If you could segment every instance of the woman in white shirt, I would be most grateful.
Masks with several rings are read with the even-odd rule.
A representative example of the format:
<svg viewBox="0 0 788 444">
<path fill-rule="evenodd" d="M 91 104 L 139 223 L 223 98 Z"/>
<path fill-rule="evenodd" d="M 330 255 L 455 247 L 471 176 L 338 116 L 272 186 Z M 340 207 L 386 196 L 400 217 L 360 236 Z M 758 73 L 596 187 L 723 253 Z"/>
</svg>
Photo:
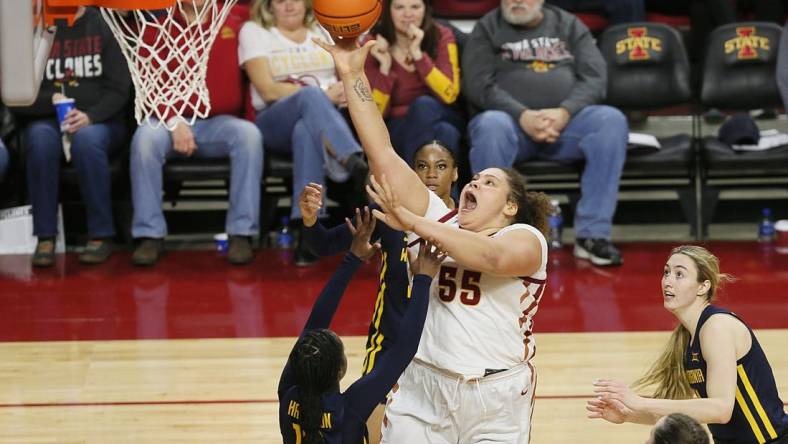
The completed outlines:
<svg viewBox="0 0 788 444">
<path fill-rule="evenodd" d="M 239 60 L 251 81 L 252 104 L 256 113 L 256 124 L 264 135 L 266 148 L 278 153 L 292 153 L 294 163 L 293 202 L 298 201 L 300 191 L 311 182 L 324 185 L 325 173 L 335 182 L 343 182 L 351 178 L 361 186 L 366 178 L 367 166 L 361 155 L 362 150 L 355 140 L 347 122 L 336 108 L 346 106 L 343 85 L 338 81 L 332 57 L 311 40 L 315 38 L 331 41 L 330 37 L 315 21 L 310 0 L 254 0 L 251 9 L 251 18 L 240 30 Z M 299 205 L 292 205 L 291 220 L 301 219 Z"/>
</svg>

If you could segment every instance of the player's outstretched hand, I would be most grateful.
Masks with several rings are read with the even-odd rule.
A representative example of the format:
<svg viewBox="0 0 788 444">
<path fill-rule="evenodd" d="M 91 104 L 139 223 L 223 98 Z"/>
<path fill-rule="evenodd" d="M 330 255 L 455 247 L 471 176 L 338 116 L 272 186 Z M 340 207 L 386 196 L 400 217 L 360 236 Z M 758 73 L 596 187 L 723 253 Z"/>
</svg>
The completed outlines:
<svg viewBox="0 0 788 444">
<path fill-rule="evenodd" d="M 415 224 L 419 217 L 400 204 L 398 197 L 388 182 L 386 176 L 382 175 L 379 182 L 374 175 L 370 175 L 369 183 L 366 187 L 368 194 L 373 201 L 380 206 L 383 211 L 373 210 L 373 215 L 380 220 L 393 229 L 403 231 L 413 231 Z"/>
<path fill-rule="evenodd" d="M 626 422 L 627 419 L 633 412 L 621 403 L 619 401 L 611 400 L 605 400 L 598 398 L 593 399 L 589 400 L 588 399 L 586 408 L 588 412 L 587 414 L 588 418 L 595 419 L 602 419 L 615 424 L 620 424 Z"/>
<path fill-rule="evenodd" d="M 626 384 L 619 381 L 604 379 L 600 379 L 594 382 L 594 391 L 603 401 L 616 401 L 632 411 L 639 411 L 642 409 L 644 398 L 638 395 Z"/>
<path fill-rule="evenodd" d="M 312 38 L 314 42 L 328 52 L 334 60 L 336 69 L 341 79 L 348 75 L 358 75 L 364 73 L 364 67 L 366 59 L 370 51 L 375 44 L 375 40 L 371 40 L 367 42 L 362 46 L 358 46 L 357 40 L 353 39 L 349 40 L 338 40 L 336 44 L 332 44 L 317 38 Z"/>
<path fill-rule="evenodd" d="M 313 226 L 316 222 L 318 213 L 322 205 L 322 185 L 314 183 L 308 183 L 300 195 L 298 204 L 301 211 L 304 226 L 309 227 Z"/>
<path fill-rule="evenodd" d="M 440 268 L 440 265 L 447 255 L 437 242 L 430 238 L 429 241 L 421 240 L 418 256 L 412 264 L 414 274 L 423 274 L 434 278 Z"/>
<path fill-rule="evenodd" d="M 368 207 L 364 207 L 363 211 L 356 208 L 355 225 L 346 217 L 346 222 L 353 236 L 350 250 L 355 255 L 362 260 L 366 260 L 372 257 L 381 247 L 380 243 L 370 243 L 370 239 L 375 227 L 376 219 L 372 216 Z"/>
</svg>

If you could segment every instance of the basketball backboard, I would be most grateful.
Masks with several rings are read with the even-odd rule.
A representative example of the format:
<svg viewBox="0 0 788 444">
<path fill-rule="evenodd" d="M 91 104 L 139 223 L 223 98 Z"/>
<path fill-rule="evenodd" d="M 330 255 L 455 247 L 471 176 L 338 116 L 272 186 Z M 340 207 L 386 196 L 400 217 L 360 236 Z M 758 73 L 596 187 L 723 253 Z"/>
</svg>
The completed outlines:
<svg viewBox="0 0 788 444">
<path fill-rule="evenodd" d="M 31 105 L 36 100 L 43 73 L 47 65 L 57 26 L 61 27 L 72 26 L 80 7 L 96 5 L 114 35 L 127 62 L 135 89 L 135 116 L 139 124 L 148 119 L 163 123 L 171 130 L 180 121 L 170 116 L 183 117 L 190 125 L 198 118 L 206 118 L 210 111 L 210 103 L 206 85 L 207 59 L 210 49 L 224 22 L 237 0 L 206 0 L 198 2 L 193 0 L 0 0 L 0 93 L 5 104 L 13 106 Z M 189 9 L 193 17 L 183 23 L 180 18 L 188 15 L 183 9 Z M 143 39 L 148 34 L 151 41 Z"/>
<path fill-rule="evenodd" d="M 13 106 L 22 106 L 32 104 L 36 99 L 40 82 L 54 37 L 54 28 L 48 28 L 44 25 L 43 8 L 44 0 L 0 0 L 0 93 L 5 104 Z"/>
</svg>

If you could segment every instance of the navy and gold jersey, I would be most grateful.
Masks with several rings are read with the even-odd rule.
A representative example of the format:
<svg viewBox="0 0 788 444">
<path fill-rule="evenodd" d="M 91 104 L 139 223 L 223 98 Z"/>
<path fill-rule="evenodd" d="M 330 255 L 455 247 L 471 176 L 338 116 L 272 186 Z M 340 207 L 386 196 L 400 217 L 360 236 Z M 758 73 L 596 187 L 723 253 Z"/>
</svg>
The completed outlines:
<svg viewBox="0 0 788 444">
<path fill-rule="evenodd" d="M 376 299 L 372 318 L 369 326 L 366 344 L 366 352 L 361 375 L 367 374 L 373 370 L 382 354 L 396 341 L 398 328 L 410 297 L 410 282 L 408 271 L 407 239 L 404 232 L 392 229 L 381 223 L 380 238 L 382 254 L 382 260 Z"/>
<path fill-rule="evenodd" d="M 346 391 L 327 393 L 321 397 L 322 414 L 321 433 L 327 444 L 363 444 L 367 442 L 366 420 L 397 380 L 417 351 L 428 308 L 431 277 L 417 274 L 413 279 L 413 291 L 411 300 L 398 325 L 392 325 L 398 329 L 397 340 L 393 341 L 390 348 L 385 355 L 379 357 L 379 364 L 351 385 Z M 328 328 L 346 287 L 361 262 L 354 254 L 348 253 L 317 299 L 301 335 L 312 329 Z M 299 444 L 303 441 L 300 417 L 300 388 L 296 385 L 289 360 L 281 376 L 278 389 L 280 430 L 285 444 Z"/>
<path fill-rule="evenodd" d="M 396 339 L 398 328 L 410 297 L 410 281 L 408 271 L 407 241 L 405 232 L 392 229 L 383 223 L 378 222 L 371 239 L 379 239 L 381 245 L 382 261 L 379 276 L 379 281 L 373 313 L 368 330 L 365 358 L 363 364 L 362 375 L 368 374 L 377 364 L 380 358 Z M 329 256 L 349 249 L 353 237 L 345 223 L 327 230 L 319 222 L 304 231 L 304 240 L 307 247 L 317 256 Z M 382 397 L 381 402 L 386 400 Z"/>
<path fill-rule="evenodd" d="M 784 411 L 784 406 L 779 397 L 773 373 L 764 352 L 752 331 L 748 326 L 752 341 L 751 349 L 737 363 L 737 383 L 734 408 L 730 421 L 726 424 L 712 424 L 708 425 L 716 444 L 735 444 L 756 443 L 760 444 L 775 442 L 788 433 L 788 416 Z M 725 309 L 709 305 L 703 311 L 698 322 L 695 337 L 688 346 L 684 360 L 686 374 L 691 386 L 701 398 L 707 398 L 706 383 L 707 365 L 702 352 L 699 337 L 702 326 L 713 314 L 730 314 L 740 320 L 735 314 Z"/>
<path fill-rule="evenodd" d="M 368 435 L 365 422 L 367 418 L 360 418 L 354 410 L 345 408 L 346 400 L 343 393 L 334 392 L 321 397 L 321 404 L 323 408 L 321 431 L 326 444 L 338 444 L 342 443 L 363 444 L 368 444 Z M 283 438 L 283 443 L 290 444 L 301 444 L 303 432 L 299 421 L 300 415 L 299 395 L 300 389 L 296 386 L 292 386 L 280 399 L 279 415 L 280 421 L 280 428 Z"/>
</svg>

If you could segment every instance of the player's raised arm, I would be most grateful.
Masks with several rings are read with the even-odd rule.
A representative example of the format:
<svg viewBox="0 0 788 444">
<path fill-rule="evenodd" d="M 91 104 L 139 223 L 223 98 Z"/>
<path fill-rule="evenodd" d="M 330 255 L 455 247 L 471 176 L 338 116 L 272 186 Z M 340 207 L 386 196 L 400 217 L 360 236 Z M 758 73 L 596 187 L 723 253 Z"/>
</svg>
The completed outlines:
<svg viewBox="0 0 788 444">
<path fill-rule="evenodd" d="M 367 42 L 363 47 L 357 47 L 355 42 L 348 42 L 342 46 L 332 45 L 322 41 L 314 41 L 332 55 L 338 73 L 344 85 L 348 106 L 352 120 L 368 160 L 371 173 L 379 177 L 385 174 L 391 183 L 398 188 L 402 197 L 402 204 L 417 215 L 425 215 L 428 205 L 428 191 L 416 174 L 393 149 L 386 126 L 374 101 L 369 83 L 364 71 L 365 61 L 374 41 Z"/>
<path fill-rule="evenodd" d="M 441 262 L 445 259 L 446 254 L 431 242 L 422 242 L 420 247 L 419 254 L 413 266 L 414 275 L 410 301 L 399 326 L 399 334 L 391 349 L 383 355 L 379 364 L 374 367 L 372 371 L 361 378 L 351 385 L 345 393 L 348 400 L 348 408 L 353 410 L 361 417 L 368 417 L 382 397 L 386 395 L 417 352 L 428 309 L 430 286 L 440 267 Z"/>
</svg>

